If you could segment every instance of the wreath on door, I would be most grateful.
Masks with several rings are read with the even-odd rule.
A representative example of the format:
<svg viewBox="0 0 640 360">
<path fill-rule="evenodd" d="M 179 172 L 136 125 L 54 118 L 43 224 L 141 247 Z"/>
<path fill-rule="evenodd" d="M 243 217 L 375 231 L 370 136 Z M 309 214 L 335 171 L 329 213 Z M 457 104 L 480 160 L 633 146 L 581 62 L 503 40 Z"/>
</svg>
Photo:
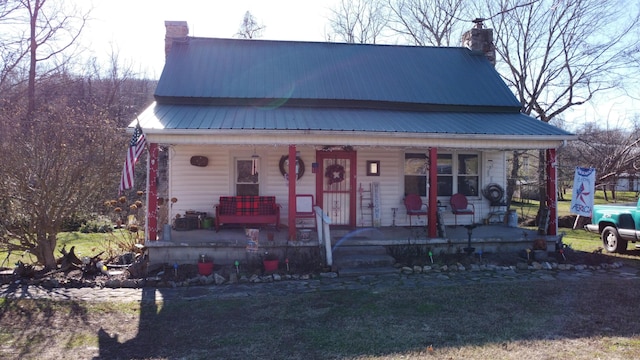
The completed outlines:
<svg viewBox="0 0 640 360">
<path fill-rule="evenodd" d="M 338 164 L 334 164 L 329 166 L 325 169 L 325 177 L 328 179 L 329 185 L 342 182 L 344 180 L 345 174 L 345 170 L 343 166 Z"/>
</svg>

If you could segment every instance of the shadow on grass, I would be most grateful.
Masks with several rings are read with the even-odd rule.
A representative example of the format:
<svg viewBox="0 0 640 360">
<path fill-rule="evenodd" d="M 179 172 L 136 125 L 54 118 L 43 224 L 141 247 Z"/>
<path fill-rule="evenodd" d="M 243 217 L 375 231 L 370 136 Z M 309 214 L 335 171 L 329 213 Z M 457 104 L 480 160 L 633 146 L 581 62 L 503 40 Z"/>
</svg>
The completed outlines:
<svg viewBox="0 0 640 360">
<path fill-rule="evenodd" d="M 596 337 L 633 337 L 640 333 L 640 324 L 627 318 L 635 311 L 640 294 L 640 280 L 632 276 L 624 278 L 617 272 L 585 271 L 582 276 L 569 276 L 562 280 L 530 280 L 492 281 L 488 275 L 486 282 L 444 282 L 398 281 L 392 286 L 373 291 L 363 289 L 341 290 L 287 294 L 276 292 L 267 295 L 165 302 L 159 307 L 155 305 L 156 295 L 168 290 L 144 290 L 137 335 L 130 340 L 119 343 L 115 329 L 100 329 L 99 334 L 100 358 L 215 358 L 236 359 L 257 358 L 266 359 L 299 358 L 312 359 L 420 355 L 431 345 L 439 349 L 446 348 L 479 347 L 516 342 L 585 339 L 585 343 Z M 640 267 L 640 251 L 634 250 L 627 253 L 624 261 L 633 273 Z M 601 253 L 597 259 L 607 261 L 612 258 Z M 585 259 L 594 254 L 584 252 Z M 632 354 L 640 354 L 640 346 Z"/>
<path fill-rule="evenodd" d="M 325 291 L 286 293 L 280 283 L 258 285 L 266 290 L 272 285 L 273 291 L 254 292 L 248 284 L 244 296 L 207 298 L 204 294 L 224 290 L 224 286 L 167 289 L 144 288 L 141 294 L 140 304 L 97 304 L 72 301 L 66 302 L 35 301 L 29 302 L 4 300 L 0 311 L 0 340 L 5 339 L 4 330 L 12 333 L 12 343 L 20 347 L 15 353 L 2 352 L 8 358 L 57 358 L 136 359 L 176 358 L 273 359 L 307 359 L 423 356 L 430 345 L 437 349 L 456 349 L 452 357 L 478 358 L 478 348 L 496 350 L 521 341 L 531 347 L 527 356 L 545 350 L 531 342 L 568 341 L 581 340 L 585 347 L 593 346 L 595 351 L 604 351 L 599 344 L 589 345 L 598 338 L 634 338 L 640 331 L 640 323 L 630 320 L 640 298 L 640 280 L 635 276 L 622 276 L 620 271 L 586 271 L 580 276 L 560 276 L 555 280 L 531 277 L 496 280 L 488 272 L 477 272 L 478 281 L 435 281 L 418 274 L 381 282 L 374 292 L 364 285 L 366 280 L 355 281 L 349 290 L 328 285 Z M 619 257 L 602 254 L 609 259 L 624 259 L 626 273 L 636 273 L 640 267 L 640 251 L 632 250 Z M 640 356 L 640 345 L 636 344 L 631 353 L 616 357 L 632 358 Z M 15 291 L 28 291 L 28 288 L 15 287 Z"/>
</svg>

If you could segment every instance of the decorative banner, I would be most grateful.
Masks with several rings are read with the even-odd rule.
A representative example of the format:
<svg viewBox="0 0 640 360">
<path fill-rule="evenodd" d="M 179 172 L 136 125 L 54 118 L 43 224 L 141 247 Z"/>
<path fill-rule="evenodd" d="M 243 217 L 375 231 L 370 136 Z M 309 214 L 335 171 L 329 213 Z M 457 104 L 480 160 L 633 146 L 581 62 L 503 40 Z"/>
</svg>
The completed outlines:
<svg viewBox="0 0 640 360">
<path fill-rule="evenodd" d="M 582 216 L 591 217 L 593 205 L 594 205 L 595 181 L 595 168 L 586 168 L 576 167 L 576 173 L 575 171 L 573 190 L 570 212 Z"/>
</svg>

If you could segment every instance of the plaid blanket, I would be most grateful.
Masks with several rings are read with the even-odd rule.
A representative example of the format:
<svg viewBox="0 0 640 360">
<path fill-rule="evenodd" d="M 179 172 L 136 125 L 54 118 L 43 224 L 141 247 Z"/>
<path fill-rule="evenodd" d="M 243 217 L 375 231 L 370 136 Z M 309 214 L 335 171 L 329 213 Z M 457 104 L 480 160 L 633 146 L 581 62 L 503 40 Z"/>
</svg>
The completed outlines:
<svg viewBox="0 0 640 360">
<path fill-rule="evenodd" d="M 275 200 L 275 196 L 220 196 L 219 213 L 223 215 L 271 215 L 276 213 L 277 206 Z"/>
</svg>

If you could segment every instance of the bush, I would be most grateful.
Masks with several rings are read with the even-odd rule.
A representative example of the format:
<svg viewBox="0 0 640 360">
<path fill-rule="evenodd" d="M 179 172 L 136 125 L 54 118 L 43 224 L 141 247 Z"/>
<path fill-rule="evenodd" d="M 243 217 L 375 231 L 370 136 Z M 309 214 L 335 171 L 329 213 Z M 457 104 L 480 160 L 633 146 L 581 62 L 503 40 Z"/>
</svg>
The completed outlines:
<svg viewBox="0 0 640 360">
<path fill-rule="evenodd" d="M 113 226 L 109 220 L 104 218 L 99 218 L 97 219 L 92 219 L 87 221 L 81 225 L 78 231 L 85 233 L 108 233 L 113 231 Z"/>
</svg>

